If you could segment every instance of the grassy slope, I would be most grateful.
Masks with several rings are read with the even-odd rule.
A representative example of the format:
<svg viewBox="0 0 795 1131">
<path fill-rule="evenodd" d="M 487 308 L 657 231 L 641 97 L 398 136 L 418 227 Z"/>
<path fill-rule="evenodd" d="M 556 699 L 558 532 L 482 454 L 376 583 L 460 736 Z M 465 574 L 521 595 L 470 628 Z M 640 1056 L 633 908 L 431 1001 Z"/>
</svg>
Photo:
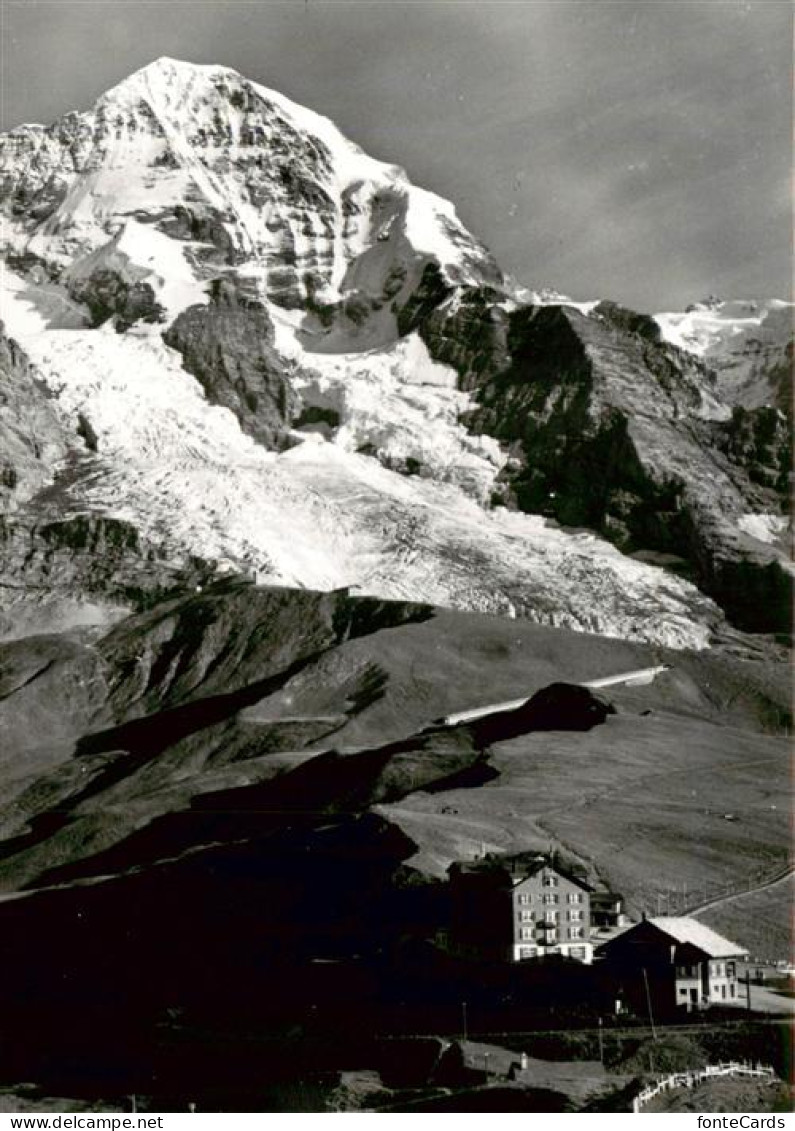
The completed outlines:
<svg viewBox="0 0 795 1131">
<path fill-rule="evenodd" d="M 381 628 L 339 644 L 307 664 L 283 686 L 212 726 L 184 737 L 81 805 L 82 818 L 3 866 L 6 886 L 104 847 L 165 812 L 186 808 L 192 797 L 211 789 L 261 780 L 303 762 L 302 748 L 355 750 L 410 735 L 448 711 L 528 695 L 556 680 L 579 681 L 664 662 L 674 666 L 651 686 L 605 692 L 621 712 L 590 733 L 538 732 L 492 748 L 489 761 L 500 777 L 478 787 L 430 794 L 416 788 L 405 800 L 378 808 L 418 844 L 414 866 L 441 875 L 451 860 L 487 849 L 545 848 L 553 841 L 567 846 L 638 905 L 645 898 L 656 910 L 656 892 L 687 882 L 689 890 L 771 870 L 783 861 L 790 841 L 785 794 L 789 787 L 787 742 L 766 732 L 782 721 L 788 707 L 788 678 L 784 664 L 741 661 L 725 653 L 684 654 L 493 617 L 443 612 L 424 622 Z M 279 598 L 275 604 L 257 592 L 231 592 L 211 614 L 223 616 L 223 631 L 209 625 L 206 598 L 185 605 L 202 613 L 184 622 L 190 630 L 178 681 L 173 662 L 166 666 L 169 706 L 233 689 L 280 668 L 272 652 L 291 658 L 290 631 L 306 636 L 312 595 Z M 163 619 L 158 611 L 116 626 L 102 651 L 106 686 L 113 686 L 114 719 L 123 720 L 125 697 L 130 697 L 129 718 L 157 708 L 156 685 L 140 697 L 135 657 L 153 647 Z M 51 730 L 51 690 L 67 688 L 70 671 L 85 681 L 94 645 L 44 669 L 51 656 L 29 655 L 8 686 L 24 685 L 5 700 L 6 717 L 18 719 L 25 708 L 40 740 L 59 737 L 70 728 Z M 275 719 L 329 718 L 336 731 L 321 739 L 288 724 L 288 754 L 268 746 Z M 68 743 L 56 752 L 66 784 L 53 792 L 56 805 L 81 785 L 80 777 L 113 753 L 85 756 L 76 779 Z M 391 778 L 416 773 L 417 759 L 437 757 L 427 746 L 411 758 L 392 760 Z M 33 773 L 18 783 L 43 811 L 48 794 Z M 779 932 L 787 908 L 772 908 Z M 24 679 L 41 666 L 43 672 L 28 684 Z M 17 830 L 25 814 L 13 808 Z M 722 815 L 728 811 L 740 818 L 729 824 Z M 234 627 L 245 611 L 247 624 Z"/>
<path fill-rule="evenodd" d="M 741 936 L 753 955 L 792 959 L 793 947 L 792 920 L 792 909 L 795 904 L 795 879 L 791 876 L 768 888 L 730 899 L 700 913 L 697 917 L 709 926 L 731 938 Z"/>
</svg>

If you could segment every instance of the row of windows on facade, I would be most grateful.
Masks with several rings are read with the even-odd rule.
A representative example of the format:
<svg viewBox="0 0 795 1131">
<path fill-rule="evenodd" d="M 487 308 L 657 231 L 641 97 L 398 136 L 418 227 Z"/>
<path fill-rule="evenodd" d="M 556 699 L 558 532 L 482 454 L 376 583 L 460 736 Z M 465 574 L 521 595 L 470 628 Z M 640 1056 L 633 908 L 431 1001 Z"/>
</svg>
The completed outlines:
<svg viewBox="0 0 795 1131">
<path fill-rule="evenodd" d="M 556 893 L 543 893 L 541 898 L 543 903 L 548 904 L 557 904 L 559 898 Z M 579 904 L 583 902 L 583 894 L 578 892 L 568 893 L 567 902 L 571 904 Z M 519 903 L 526 905 L 532 903 L 532 893 L 520 893 L 519 898 Z"/>
<path fill-rule="evenodd" d="M 734 978 L 736 975 L 736 965 L 734 961 L 724 962 L 715 961 L 710 963 L 710 975 L 714 977 L 723 977 Z M 682 978 L 699 978 L 701 971 L 698 965 L 691 966 L 678 966 L 676 973 L 677 977 Z"/>
<path fill-rule="evenodd" d="M 580 939 L 584 937 L 584 932 L 582 926 L 570 926 L 568 929 L 568 938 L 573 939 Z M 520 938 L 523 940 L 530 940 L 534 938 L 534 928 L 522 928 L 520 932 Z M 546 941 L 554 940 L 557 936 L 557 930 L 548 932 L 544 932 Z"/>
<path fill-rule="evenodd" d="M 539 948 L 534 946 L 530 947 L 523 946 L 519 948 L 520 958 L 524 959 L 529 958 L 533 958 L 537 956 L 539 952 Z M 571 946 L 568 951 L 569 956 L 573 958 L 585 958 L 588 952 L 586 946 Z"/>
<path fill-rule="evenodd" d="M 727 985 L 723 984 L 719 987 L 721 1000 L 727 1000 L 727 994 L 729 998 L 736 998 L 736 983 L 731 983 Z M 688 987 L 679 987 L 679 996 L 685 998 L 690 992 L 691 1000 L 695 1001 L 697 998 L 698 990 L 689 990 Z"/>
<path fill-rule="evenodd" d="M 570 920 L 575 923 L 579 922 L 582 917 L 582 913 L 579 907 L 575 907 L 563 914 Z M 544 912 L 544 923 L 554 923 L 558 922 L 561 912 Z M 536 912 L 519 912 L 519 923 L 532 923 Z"/>
</svg>

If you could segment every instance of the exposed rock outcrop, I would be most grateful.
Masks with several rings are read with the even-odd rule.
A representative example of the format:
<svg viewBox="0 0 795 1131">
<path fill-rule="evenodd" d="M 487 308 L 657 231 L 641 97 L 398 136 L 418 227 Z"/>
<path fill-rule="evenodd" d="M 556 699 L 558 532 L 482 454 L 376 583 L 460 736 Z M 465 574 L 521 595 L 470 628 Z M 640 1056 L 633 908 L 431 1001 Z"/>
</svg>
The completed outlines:
<svg viewBox="0 0 795 1131">
<path fill-rule="evenodd" d="M 82 514 L 56 519 L 31 507 L 22 514 L 0 518 L 0 636 L 14 636 L 26 631 L 55 631 L 70 625 L 116 618 L 125 611 L 144 608 L 169 594 L 204 582 L 212 573 L 212 566 L 197 559 L 172 559 L 163 548 L 149 543 L 131 522 L 100 515 Z"/>
<path fill-rule="evenodd" d="M 144 280 L 130 281 L 117 272 L 109 269 L 99 269 L 90 275 L 71 282 L 69 290 L 73 297 L 88 308 L 94 325 L 100 325 L 110 317 L 116 315 L 116 328 L 121 333 L 138 321 L 151 322 L 161 322 L 165 320 L 165 309 L 157 302 L 152 285 Z"/>
<path fill-rule="evenodd" d="M 13 340 L 7 337 L 0 323 L 0 509 L 6 513 L 19 507 L 53 478 L 55 468 L 79 442 L 76 437 L 70 436 L 44 384 L 39 379 L 24 350 Z"/>
<path fill-rule="evenodd" d="M 216 285 L 209 304 L 191 306 L 180 314 L 164 335 L 164 341 L 182 355 L 185 368 L 198 379 L 210 401 L 233 411 L 245 431 L 267 447 L 284 447 L 285 431 L 300 414 L 301 400 L 288 378 L 287 365 L 274 348 L 272 322 L 262 303 L 245 299 L 231 283 Z"/>
</svg>

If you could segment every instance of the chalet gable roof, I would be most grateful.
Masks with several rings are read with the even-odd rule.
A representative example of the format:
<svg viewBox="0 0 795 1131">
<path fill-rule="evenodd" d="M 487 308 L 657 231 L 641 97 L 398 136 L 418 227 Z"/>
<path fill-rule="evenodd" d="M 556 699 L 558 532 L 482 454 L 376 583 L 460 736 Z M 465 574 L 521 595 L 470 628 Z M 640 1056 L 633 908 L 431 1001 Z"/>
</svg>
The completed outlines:
<svg viewBox="0 0 795 1131">
<path fill-rule="evenodd" d="M 709 957 L 714 959 L 736 957 L 747 953 L 742 946 L 723 937 L 704 924 L 695 919 L 687 917 L 653 917 L 646 921 L 678 943 L 692 946 L 700 950 Z"/>
</svg>

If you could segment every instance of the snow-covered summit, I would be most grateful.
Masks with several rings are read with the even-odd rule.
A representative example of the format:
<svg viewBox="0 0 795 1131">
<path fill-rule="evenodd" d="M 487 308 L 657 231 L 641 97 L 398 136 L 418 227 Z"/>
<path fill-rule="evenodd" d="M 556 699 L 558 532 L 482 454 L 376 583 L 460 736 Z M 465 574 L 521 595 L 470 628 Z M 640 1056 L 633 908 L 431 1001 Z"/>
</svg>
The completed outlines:
<svg viewBox="0 0 795 1131">
<path fill-rule="evenodd" d="M 59 268 L 106 248 L 112 255 L 119 225 L 133 219 L 184 246 L 169 255 L 161 240 L 161 250 L 169 262 L 182 252 L 191 257 L 196 278 L 211 278 L 230 268 L 244 269 L 266 296 L 286 308 L 329 311 L 343 303 L 366 309 L 389 301 L 433 261 L 452 282 L 496 281 L 500 273 L 486 250 L 465 230 L 450 203 L 411 184 L 402 169 L 373 159 L 346 138 L 330 120 L 224 67 L 188 64 L 165 57 L 135 72 L 103 95 L 89 113 L 67 115 L 50 127 L 22 127 L 0 140 L 0 170 L 7 244 Z M 155 288 L 159 273 L 148 255 L 132 266 L 140 271 L 152 262 Z"/>
<path fill-rule="evenodd" d="M 711 297 L 687 307 L 684 312 L 667 312 L 654 315 L 666 340 L 698 357 L 719 373 L 721 393 L 727 401 L 751 407 L 767 404 L 782 404 L 782 377 L 791 370 L 795 308 L 792 303 L 777 299 L 763 300 L 727 300 Z"/>
</svg>

